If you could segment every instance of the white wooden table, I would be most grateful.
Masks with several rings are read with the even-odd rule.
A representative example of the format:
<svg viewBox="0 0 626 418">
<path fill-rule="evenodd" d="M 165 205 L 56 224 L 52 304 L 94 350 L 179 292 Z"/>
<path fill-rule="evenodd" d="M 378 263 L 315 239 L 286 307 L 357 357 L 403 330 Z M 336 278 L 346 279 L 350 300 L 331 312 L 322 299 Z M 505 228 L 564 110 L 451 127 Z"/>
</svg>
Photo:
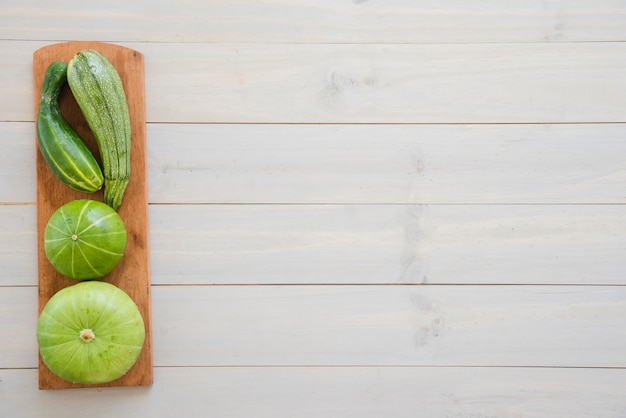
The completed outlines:
<svg viewBox="0 0 626 418">
<path fill-rule="evenodd" d="M 251 1 L 247 0 L 108 2 L 5 0 L 0 7 L 0 412 L 2 417 L 351 417 L 626 417 L 626 4 L 623 0 L 433 1 Z M 32 53 L 39 47 L 68 40 L 116 42 L 145 54 L 155 379 L 153 387 L 38 391 L 35 336 L 37 288 Z"/>
</svg>

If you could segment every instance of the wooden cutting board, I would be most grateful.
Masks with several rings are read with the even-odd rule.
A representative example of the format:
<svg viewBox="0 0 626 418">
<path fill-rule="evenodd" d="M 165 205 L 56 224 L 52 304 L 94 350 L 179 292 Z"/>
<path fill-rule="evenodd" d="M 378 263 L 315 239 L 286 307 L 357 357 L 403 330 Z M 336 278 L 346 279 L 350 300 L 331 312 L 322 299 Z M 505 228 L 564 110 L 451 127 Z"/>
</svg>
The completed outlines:
<svg viewBox="0 0 626 418">
<path fill-rule="evenodd" d="M 68 63 L 75 54 L 84 49 L 94 49 L 100 52 L 115 66 L 121 77 L 129 106 L 132 135 L 131 158 L 131 178 L 118 212 L 125 223 L 128 234 L 127 249 L 121 262 L 113 271 L 101 280 L 114 284 L 129 294 L 138 306 L 146 324 L 146 338 L 142 353 L 133 368 L 125 375 L 116 381 L 100 385 L 84 385 L 68 382 L 51 373 L 39 357 L 39 389 L 48 389 L 112 386 L 142 386 L 151 385 L 153 381 L 151 323 L 147 184 L 146 167 L 146 131 L 145 108 L 144 71 L 143 55 L 134 50 L 116 45 L 96 42 L 69 42 L 46 46 L 34 52 L 34 89 L 35 121 L 37 116 L 44 74 L 49 64 L 58 60 Z M 102 191 L 89 194 L 74 191 L 55 177 L 37 148 L 36 158 L 38 250 L 38 308 L 40 312 L 53 294 L 65 287 L 78 283 L 59 274 L 49 262 L 44 251 L 43 238 L 46 225 L 52 213 L 65 203 L 77 199 L 103 200 Z M 94 138 L 67 85 L 59 101 L 63 115 L 85 141 L 100 162 L 100 156 Z"/>
</svg>

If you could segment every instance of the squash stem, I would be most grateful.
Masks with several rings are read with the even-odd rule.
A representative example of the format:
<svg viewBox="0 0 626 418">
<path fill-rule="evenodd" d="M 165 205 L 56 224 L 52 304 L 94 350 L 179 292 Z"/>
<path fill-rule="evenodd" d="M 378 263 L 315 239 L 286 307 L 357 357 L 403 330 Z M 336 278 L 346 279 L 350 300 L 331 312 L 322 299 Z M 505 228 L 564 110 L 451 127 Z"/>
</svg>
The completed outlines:
<svg viewBox="0 0 626 418">
<path fill-rule="evenodd" d="M 88 343 L 94 340 L 95 336 L 94 332 L 90 329 L 87 328 L 80 331 L 79 336 L 82 341 L 86 343 Z"/>
</svg>

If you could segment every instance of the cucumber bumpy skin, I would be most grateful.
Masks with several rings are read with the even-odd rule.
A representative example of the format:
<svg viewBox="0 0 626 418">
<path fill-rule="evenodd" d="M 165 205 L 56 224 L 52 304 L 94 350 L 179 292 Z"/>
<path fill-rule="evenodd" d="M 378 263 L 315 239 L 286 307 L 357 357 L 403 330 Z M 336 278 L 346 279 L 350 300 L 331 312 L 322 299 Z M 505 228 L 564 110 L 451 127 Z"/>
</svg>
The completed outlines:
<svg viewBox="0 0 626 418">
<path fill-rule="evenodd" d="M 67 65 L 60 61 L 55 61 L 48 66 L 44 78 L 36 125 L 38 146 L 45 160 L 55 176 L 68 186 L 81 192 L 91 193 L 100 189 L 103 184 L 103 174 L 94 156 L 80 137 L 61 114 L 58 103 L 59 96 L 66 83 Z"/>
<path fill-rule="evenodd" d="M 100 150 L 104 175 L 104 202 L 116 210 L 121 206 L 123 196 L 130 178 L 131 126 L 127 100 L 119 74 L 109 60 L 96 50 L 83 50 L 74 56 L 68 64 L 67 77 L 70 88 L 89 126 L 94 134 Z"/>
</svg>

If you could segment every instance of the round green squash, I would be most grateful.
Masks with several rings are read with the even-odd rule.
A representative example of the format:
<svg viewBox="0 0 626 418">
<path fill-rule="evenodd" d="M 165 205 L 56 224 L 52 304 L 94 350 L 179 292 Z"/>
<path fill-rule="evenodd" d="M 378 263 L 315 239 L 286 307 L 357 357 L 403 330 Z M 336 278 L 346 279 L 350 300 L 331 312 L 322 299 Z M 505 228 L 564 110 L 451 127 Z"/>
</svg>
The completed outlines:
<svg viewBox="0 0 626 418">
<path fill-rule="evenodd" d="M 62 275 L 77 280 L 87 280 L 101 278 L 113 270 L 121 260 L 127 245 L 127 232 L 123 221 L 116 211 L 104 203 L 93 200 L 84 199 L 72 201 L 62 206 L 53 213 L 48 222 L 44 234 L 44 248 L 46 256 L 51 263 Z"/>
<path fill-rule="evenodd" d="M 145 327 L 143 319 L 135 303 L 124 291 L 113 285 L 102 281 L 86 281 L 64 288 L 52 296 L 45 306 L 40 315 L 37 326 L 37 339 L 42 359 L 51 372 L 68 381 L 85 384 L 107 383 L 123 376 L 136 362 L 141 352 L 145 338 Z"/>
</svg>

